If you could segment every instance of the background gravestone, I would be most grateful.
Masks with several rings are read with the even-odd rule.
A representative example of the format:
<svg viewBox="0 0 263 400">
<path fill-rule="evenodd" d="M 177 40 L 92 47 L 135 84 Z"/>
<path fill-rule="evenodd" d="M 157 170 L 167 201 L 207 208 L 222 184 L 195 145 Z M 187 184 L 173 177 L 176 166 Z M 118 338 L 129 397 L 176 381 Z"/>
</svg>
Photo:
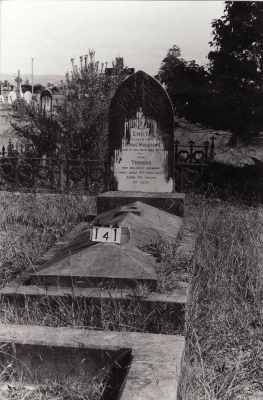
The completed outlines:
<svg viewBox="0 0 263 400">
<path fill-rule="evenodd" d="M 18 70 L 18 75 L 16 79 L 14 80 L 17 82 L 16 97 L 18 99 L 22 98 L 21 97 L 21 91 L 22 93 L 21 85 L 22 81 L 23 81 L 20 76 L 20 70 Z"/>
<path fill-rule="evenodd" d="M 45 107 L 45 111 L 49 111 L 52 112 L 52 104 L 53 96 L 50 90 L 48 89 L 44 89 L 41 93 L 40 97 L 41 105 L 41 109 L 42 111 Z"/>
<path fill-rule="evenodd" d="M 154 78 L 142 71 L 139 71 L 126 79 L 118 88 L 111 102 L 109 113 L 109 150 L 112 173 L 111 190 L 172 193 L 173 189 L 174 127 L 174 117 L 172 104 L 168 95 L 160 83 Z"/>
</svg>

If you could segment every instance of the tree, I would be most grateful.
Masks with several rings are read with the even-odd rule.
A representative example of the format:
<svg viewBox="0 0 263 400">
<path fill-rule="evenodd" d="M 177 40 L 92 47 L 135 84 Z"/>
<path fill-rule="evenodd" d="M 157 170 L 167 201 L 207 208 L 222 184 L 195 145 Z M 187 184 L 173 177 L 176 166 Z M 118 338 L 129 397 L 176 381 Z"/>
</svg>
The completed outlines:
<svg viewBox="0 0 263 400">
<path fill-rule="evenodd" d="M 33 92 L 35 93 L 40 92 L 44 89 L 44 88 L 45 87 L 40 84 L 35 84 L 33 88 Z M 33 87 L 31 86 L 30 86 L 31 88 Z"/>
<path fill-rule="evenodd" d="M 16 131 L 16 133 L 26 139 L 28 143 L 34 145 L 34 155 L 40 157 L 44 155 L 51 156 L 55 155 L 58 151 L 64 139 L 64 133 L 62 127 L 55 118 L 44 111 L 41 111 L 33 105 L 27 104 L 23 99 L 14 101 L 12 117 L 13 121 L 11 124 Z"/>
<path fill-rule="evenodd" d="M 50 156 L 60 151 L 67 155 L 78 155 L 92 159 L 98 159 L 103 160 L 107 151 L 108 117 L 108 112 L 109 104 L 118 84 L 127 76 L 127 69 L 120 68 L 114 76 L 107 76 L 103 70 L 103 65 L 99 66 L 99 62 L 95 62 L 94 56 L 94 52 L 90 52 L 90 61 L 80 68 L 74 67 L 71 76 L 67 74 L 61 88 L 62 96 L 62 103 L 56 107 L 56 112 L 50 114 L 37 108 L 32 105 L 28 105 L 22 100 L 17 101 L 14 107 L 13 117 L 15 121 L 12 125 L 19 133 L 35 146 L 36 152 L 40 156 L 44 153 Z"/>
<path fill-rule="evenodd" d="M 209 95 L 211 92 L 211 85 L 209 79 L 209 75 L 205 68 L 195 63 L 195 61 L 186 61 L 180 57 L 181 54 L 178 46 L 174 45 L 170 50 L 169 48 L 167 55 L 162 62 L 157 78 L 165 87 L 170 97 L 173 104 L 176 116 L 180 118 L 185 118 L 190 121 L 193 122 L 205 123 L 207 119 L 206 110 L 207 103 L 209 102 Z"/>
<path fill-rule="evenodd" d="M 68 133 L 68 144 L 69 148 L 74 148 L 81 149 L 81 152 L 91 159 L 103 159 L 107 151 L 108 123 L 108 111 L 110 102 L 118 85 L 127 75 L 127 69 L 117 68 L 116 74 L 109 76 L 102 71 L 99 67 L 99 62 L 95 62 L 94 53 L 90 52 L 90 63 L 81 69 L 74 69 L 71 78 L 66 74 L 66 80 L 63 86 L 64 100 L 57 110 L 58 114 L 57 117 L 63 127 Z"/>
<path fill-rule="evenodd" d="M 174 86 L 174 71 L 177 67 L 182 65 L 185 61 L 181 58 L 178 58 L 181 56 L 181 52 L 179 47 L 175 45 L 173 47 L 169 49 L 166 56 L 163 60 L 160 67 L 158 74 L 156 78 L 158 79 L 167 87 L 170 85 Z"/>
<path fill-rule="evenodd" d="M 263 53 L 263 3 L 261 2 L 228 1 L 225 4 L 224 16 L 212 22 L 213 32 L 212 31 L 213 39 L 209 44 L 215 48 L 209 54 L 211 79 L 214 87 L 214 95 L 211 103 L 215 111 L 214 125 L 219 128 L 231 130 L 237 136 L 244 135 L 253 136 L 258 135 L 263 128 L 263 93 L 262 89 Z"/>
<path fill-rule="evenodd" d="M 24 83 L 26 84 L 22 84 L 21 87 L 24 94 L 27 90 L 28 91 L 32 92 L 32 86 L 28 84 Z"/>
<path fill-rule="evenodd" d="M 165 85 L 175 108 L 175 114 L 179 117 L 183 117 L 192 122 L 198 122 L 214 129 L 230 130 L 236 136 L 256 136 L 263 131 L 263 92 L 262 88 L 263 58 L 263 2 L 254 2 L 234 1 L 225 3 L 224 15 L 219 19 L 213 20 L 212 25 L 213 30 L 210 44 L 213 49 L 209 52 L 208 57 L 210 64 L 206 67 L 200 67 L 193 61 L 188 62 L 180 58 L 180 49 L 176 46 L 169 50 L 166 57 L 163 61 L 157 78 Z"/>
<path fill-rule="evenodd" d="M 165 86 L 168 91 L 173 89 L 174 85 L 174 79 L 176 79 L 176 75 L 175 70 L 184 63 L 184 60 L 180 58 L 181 54 L 180 48 L 178 46 L 174 45 L 173 47 L 169 49 L 166 56 L 163 60 L 159 69 L 158 74 L 155 78 L 156 78 Z"/>
</svg>

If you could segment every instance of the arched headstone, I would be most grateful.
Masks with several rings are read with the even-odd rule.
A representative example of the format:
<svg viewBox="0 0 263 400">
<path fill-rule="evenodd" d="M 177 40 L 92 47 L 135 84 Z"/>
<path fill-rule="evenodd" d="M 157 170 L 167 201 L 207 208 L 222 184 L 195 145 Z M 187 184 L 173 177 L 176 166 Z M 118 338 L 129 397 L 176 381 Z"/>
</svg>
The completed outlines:
<svg viewBox="0 0 263 400">
<path fill-rule="evenodd" d="M 110 189 L 125 191 L 160 192 L 173 192 L 173 167 L 174 117 L 173 108 L 168 94 L 158 81 L 143 71 L 139 71 L 128 77 L 118 88 L 110 104 L 109 117 L 109 150 L 113 175 L 113 181 Z"/>
<path fill-rule="evenodd" d="M 32 96 L 31 92 L 27 90 L 24 94 L 24 99 L 28 105 L 29 104 L 30 104 L 32 97 Z"/>
<path fill-rule="evenodd" d="M 44 89 L 41 93 L 40 97 L 41 105 L 41 109 L 42 111 L 45 107 L 45 111 L 53 112 L 52 111 L 52 104 L 53 96 L 50 90 L 48 89 Z"/>
<path fill-rule="evenodd" d="M 9 91 L 8 98 L 8 103 L 10 104 L 14 103 L 14 102 L 17 98 L 17 96 L 14 87 L 10 93 Z"/>
</svg>

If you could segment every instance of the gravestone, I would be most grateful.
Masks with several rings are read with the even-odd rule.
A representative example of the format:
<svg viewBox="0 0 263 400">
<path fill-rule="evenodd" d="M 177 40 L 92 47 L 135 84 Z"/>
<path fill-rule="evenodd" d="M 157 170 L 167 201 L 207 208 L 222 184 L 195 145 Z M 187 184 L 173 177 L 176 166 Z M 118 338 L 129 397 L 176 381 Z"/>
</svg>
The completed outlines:
<svg viewBox="0 0 263 400">
<path fill-rule="evenodd" d="M 14 87 L 10 93 L 9 91 L 8 98 L 8 104 L 12 104 L 17 98 L 16 92 Z"/>
<path fill-rule="evenodd" d="M 31 92 L 27 90 L 24 94 L 24 99 L 28 105 L 29 104 L 30 104 L 32 97 L 32 96 Z"/>
<path fill-rule="evenodd" d="M 182 217 L 184 208 L 184 193 L 174 193 L 174 115 L 171 101 L 166 91 L 158 81 L 143 71 L 138 71 L 126 79 L 118 88 L 111 102 L 109 112 L 109 154 L 111 169 L 109 186 L 110 191 L 98 195 L 97 202 L 97 210 L 99 214 L 135 201 L 140 201 Z"/>
<path fill-rule="evenodd" d="M 126 79 L 118 88 L 111 102 L 109 113 L 109 147 L 111 168 L 112 172 L 111 189 L 123 191 L 171 193 L 173 189 L 173 147 L 174 117 L 172 104 L 168 95 L 160 83 L 154 78 L 142 71 L 139 71 Z"/>
<path fill-rule="evenodd" d="M 45 111 L 52 112 L 52 106 L 53 96 L 50 90 L 48 89 L 44 89 L 41 93 L 40 97 L 41 105 L 41 110 L 45 109 Z"/>
<path fill-rule="evenodd" d="M 19 99 L 23 96 L 21 96 L 22 91 L 21 86 L 22 81 L 23 81 L 20 76 L 20 70 L 18 70 L 18 75 L 16 79 L 15 80 L 17 83 L 16 95 L 17 99 Z"/>
</svg>

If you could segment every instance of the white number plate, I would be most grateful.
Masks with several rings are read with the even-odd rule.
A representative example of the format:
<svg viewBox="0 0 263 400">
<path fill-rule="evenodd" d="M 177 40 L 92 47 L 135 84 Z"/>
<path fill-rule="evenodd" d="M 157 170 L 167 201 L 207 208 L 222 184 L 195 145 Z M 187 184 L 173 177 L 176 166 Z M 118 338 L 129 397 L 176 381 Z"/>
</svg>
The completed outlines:
<svg viewBox="0 0 263 400">
<path fill-rule="evenodd" d="M 100 242 L 115 243 L 121 243 L 121 227 L 111 226 L 99 226 L 93 225 L 92 232 L 92 241 Z"/>
</svg>

